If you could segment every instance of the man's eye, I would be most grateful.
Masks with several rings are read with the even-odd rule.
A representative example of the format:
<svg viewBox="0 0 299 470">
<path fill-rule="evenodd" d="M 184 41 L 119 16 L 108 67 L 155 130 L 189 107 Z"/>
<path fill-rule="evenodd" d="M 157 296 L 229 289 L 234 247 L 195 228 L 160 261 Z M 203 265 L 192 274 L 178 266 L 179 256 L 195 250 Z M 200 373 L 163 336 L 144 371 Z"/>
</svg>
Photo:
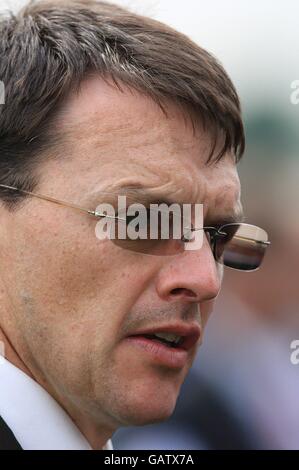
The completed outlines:
<svg viewBox="0 0 299 470">
<path fill-rule="evenodd" d="M 146 209 L 146 214 L 143 212 L 140 213 L 138 210 L 132 215 L 126 215 L 126 225 L 129 225 L 131 222 L 136 221 L 136 228 L 139 229 L 145 228 L 149 227 L 150 221 L 150 209 Z"/>
<path fill-rule="evenodd" d="M 140 224 L 140 222 L 144 224 L 144 220 L 143 220 L 144 218 L 141 219 L 137 214 L 135 215 L 126 215 L 125 218 L 125 222 L 127 226 L 131 223 L 133 223 L 137 218 L 138 216 L 138 222 L 137 225 L 136 223 L 137 229 Z"/>
<path fill-rule="evenodd" d="M 117 235 L 121 235 L 122 237 L 131 238 L 136 240 L 136 233 L 137 235 L 137 239 L 147 239 L 149 235 L 150 219 L 150 214 L 148 210 L 147 210 L 146 214 L 137 210 L 131 214 L 127 214 L 127 209 L 126 212 L 121 213 L 117 213 L 116 217 L 120 219 L 116 221 L 116 231 Z"/>
<path fill-rule="evenodd" d="M 140 224 L 145 226 L 150 220 L 150 210 L 146 208 L 146 216 L 144 216 L 144 213 L 139 211 L 136 209 L 135 213 L 129 214 L 127 213 L 128 209 L 127 207 L 126 211 L 121 212 L 117 212 L 115 215 L 116 217 L 125 222 L 126 225 L 128 225 L 136 220 L 136 222 L 140 223 Z"/>
</svg>

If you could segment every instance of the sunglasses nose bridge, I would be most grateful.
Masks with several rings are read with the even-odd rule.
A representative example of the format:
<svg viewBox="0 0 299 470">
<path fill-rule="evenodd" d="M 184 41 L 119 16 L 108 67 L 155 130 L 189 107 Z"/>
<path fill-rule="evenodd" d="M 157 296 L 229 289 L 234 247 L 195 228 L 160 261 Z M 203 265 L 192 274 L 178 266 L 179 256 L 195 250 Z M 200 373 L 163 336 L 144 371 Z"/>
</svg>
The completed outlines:
<svg viewBox="0 0 299 470">
<path fill-rule="evenodd" d="M 215 261 L 217 261 L 216 256 L 216 247 L 218 230 L 216 227 L 212 227 L 206 226 L 208 227 L 203 227 L 204 233 L 205 231 L 206 237 L 207 239 Z M 208 233 L 208 237 L 207 235 Z"/>
</svg>

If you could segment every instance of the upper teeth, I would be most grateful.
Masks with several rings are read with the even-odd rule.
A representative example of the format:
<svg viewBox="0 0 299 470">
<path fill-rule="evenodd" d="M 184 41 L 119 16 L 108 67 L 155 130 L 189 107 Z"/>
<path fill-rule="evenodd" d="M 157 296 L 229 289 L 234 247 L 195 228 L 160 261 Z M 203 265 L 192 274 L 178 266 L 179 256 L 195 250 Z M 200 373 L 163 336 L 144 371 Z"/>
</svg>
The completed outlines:
<svg viewBox="0 0 299 470">
<path fill-rule="evenodd" d="M 155 333 L 155 337 L 156 336 L 160 338 L 164 339 L 170 342 L 174 342 L 176 345 L 180 340 L 181 338 L 182 337 L 175 334 L 167 333 Z"/>
</svg>

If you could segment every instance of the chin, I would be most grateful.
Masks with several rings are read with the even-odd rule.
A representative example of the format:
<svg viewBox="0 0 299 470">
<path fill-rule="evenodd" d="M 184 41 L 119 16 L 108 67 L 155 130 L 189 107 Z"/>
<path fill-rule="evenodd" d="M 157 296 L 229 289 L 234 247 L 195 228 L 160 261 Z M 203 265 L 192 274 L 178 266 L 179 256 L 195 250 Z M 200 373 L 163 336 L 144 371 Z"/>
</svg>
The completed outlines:
<svg viewBox="0 0 299 470">
<path fill-rule="evenodd" d="M 179 394 L 181 386 L 185 377 L 185 371 L 172 371 L 159 368 L 141 366 L 141 368 L 135 367 L 133 371 L 129 371 L 125 370 L 125 374 L 120 372 L 110 375 L 103 395 L 103 381 L 99 386 L 99 390 L 101 407 L 105 409 L 107 414 L 110 415 L 119 426 L 140 426 L 162 422 L 170 418 L 174 411 Z"/>
<path fill-rule="evenodd" d="M 138 396 L 134 401 L 131 396 L 130 399 L 123 407 L 119 408 L 117 413 L 123 426 L 140 426 L 162 422 L 170 418 L 175 408 L 177 397 L 173 398 L 170 396 L 162 397 L 156 396 L 151 398 L 147 397 L 142 397 Z M 158 391 L 156 395 L 160 395 Z"/>
<path fill-rule="evenodd" d="M 136 409 L 129 413 L 127 412 L 123 419 L 123 425 L 130 426 L 141 426 L 158 423 L 165 421 L 170 418 L 173 412 L 174 408 L 170 410 L 159 408 L 161 409 Z"/>
</svg>

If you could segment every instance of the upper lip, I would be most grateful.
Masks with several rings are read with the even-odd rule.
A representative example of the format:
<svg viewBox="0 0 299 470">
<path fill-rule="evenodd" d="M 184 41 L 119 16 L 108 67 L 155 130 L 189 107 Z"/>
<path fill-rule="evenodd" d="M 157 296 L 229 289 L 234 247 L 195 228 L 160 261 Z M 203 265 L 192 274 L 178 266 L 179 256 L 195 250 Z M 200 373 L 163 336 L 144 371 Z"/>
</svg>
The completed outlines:
<svg viewBox="0 0 299 470">
<path fill-rule="evenodd" d="M 141 329 L 132 333 L 128 336 L 149 335 L 157 333 L 171 333 L 182 337 L 182 342 L 179 346 L 184 349 L 189 350 L 197 343 L 201 335 L 201 329 L 199 325 L 194 323 L 189 325 L 185 324 L 175 324 L 171 324 L 161 325 L 145 329 Z"/>
</svg>

